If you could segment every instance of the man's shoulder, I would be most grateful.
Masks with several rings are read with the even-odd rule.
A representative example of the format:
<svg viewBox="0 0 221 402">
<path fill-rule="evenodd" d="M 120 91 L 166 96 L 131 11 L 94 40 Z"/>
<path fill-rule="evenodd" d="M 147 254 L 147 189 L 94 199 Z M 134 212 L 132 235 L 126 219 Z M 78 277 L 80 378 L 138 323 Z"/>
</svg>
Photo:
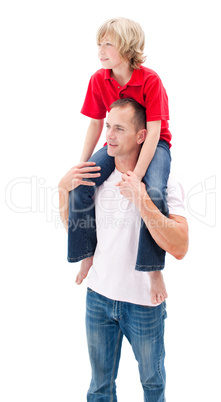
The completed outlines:
<svg viewBox="0 0 221 402">
<path fill-rule="evenodd" d="M 183 186 L 179 178 L 172 172 L 169 176 L 167 186 L 168 194 L 175 191 L 176 192 L 182 193 L 182 198 L 185 199 Z"/>
<path fill-rule="evenodd" d="M 172 173 L 170 173 L 167 186 L 167 191 L 168 195 L 167 196 L 167 200 L 169 211 L 170 214 L 179 215 L 185 217 L 186 217 L 186 209 L 184 204 L 185 196 L 184 189 L 182 184 L 178 178 Z"/>
</svg>

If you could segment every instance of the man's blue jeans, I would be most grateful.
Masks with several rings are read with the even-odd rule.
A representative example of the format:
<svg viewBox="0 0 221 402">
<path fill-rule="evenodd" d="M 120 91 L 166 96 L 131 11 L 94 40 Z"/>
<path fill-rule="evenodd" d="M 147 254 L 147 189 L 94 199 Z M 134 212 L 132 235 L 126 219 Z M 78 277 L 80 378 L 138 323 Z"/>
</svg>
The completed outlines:
<svg viewBox="0 0 221 402">
<path fill-rule="evenodd" d="M 105 146 L 93 155 L 89 160 L 97 163 L 95 164 L 101 167 L 101 176 L 90 180 L 95 182 L 96 186 L 80 186 L 69 193 L 69 211 L 68 234 L 68 262 L 77 262 L 94 255 L 97 242 L 94 202 L 93 198 L 96 187 L 100 186 L 110 175 L 113 171 L 115 167 L 114 158 L 107 155 L 107 147 Z M 169 177 L 171 157 L 168 142 L 160 140 L 153 158 L 149 166 L 143 181 L 152 200 L 158 208 L 164 215 L 168 216 L 168 211 L 166 198 L 167 194 L 167 182 Z M 165 251 L 161 249 L 153 239 L 143 221 L 142 220 L 139 241 L 137 259 L 135 269 L 139 271 L 148 271 L 163 270 L 165 263 Z"/>
<path fill-rule="evenodd" d="M 140 378 L 144 393 L 144 402 L 165 402 L 165 387 L 166 377 L 164 363 L 165 354 L 164 341 L 164 321 L 167 315 L 165 302 L 158 306 L 154 307 L 146 307 L 124 302 L 114 301 L 107 298 L 89 289 L 87 291 L 86 314 L 86 324 L 88 348 L 92 372 L 92 377 L 90 387 L 87 394 L 87 402 L 117 402 L 116 387 L 115 381 L 117 377 L 123 336 L 127 338 L 132 347 L 136 359 L 138 363 Z"/>
</svg>

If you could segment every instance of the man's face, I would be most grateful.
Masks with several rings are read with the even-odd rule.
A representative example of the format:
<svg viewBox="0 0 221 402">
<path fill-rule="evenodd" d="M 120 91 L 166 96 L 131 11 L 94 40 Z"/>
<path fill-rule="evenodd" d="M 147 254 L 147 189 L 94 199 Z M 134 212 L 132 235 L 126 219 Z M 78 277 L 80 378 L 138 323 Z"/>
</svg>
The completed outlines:
<svg viewBox="0 0 221 402">
<path fill-rule="evenodd" d="M 108 155 L 115 157 L 129 157 L 136 154 L 139 147 L 137 140 L 138 138 L 138 134 L 135 129 L 134 125 L 132 121 L 134 114 L 134 109 L 129 105 L 122 108 L 114 107 L 110 112 L 107 118 L 106 125 L 107 128 L 106 135 L 108 151 Z"/>
</svg>

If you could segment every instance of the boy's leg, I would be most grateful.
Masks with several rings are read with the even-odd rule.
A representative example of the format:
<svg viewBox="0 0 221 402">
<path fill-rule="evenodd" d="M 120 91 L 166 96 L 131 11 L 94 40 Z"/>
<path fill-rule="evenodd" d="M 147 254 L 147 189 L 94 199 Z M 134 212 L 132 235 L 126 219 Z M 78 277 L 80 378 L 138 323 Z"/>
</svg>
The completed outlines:
<svg viewBox="0 0 221 402">
<path fill-rule="evenodd" d="M 89 257 L 83 260 L 82 259 L 80 270 L 77 275 L 75 280 L 76 284 L 80 285 L 87 276 L 89 271 L 89 270 L 93 264 L 93 256 L 91 257 Z"/>
<path fill-rule="evenodd" d="M 165 392 L 166 376 L 164 364 L 165 353 L 164 342 L 164 320 L 166 317 L 166 306 L 164 301 L 161 305 L 154 307 L 147 307 L 126 303 L 123 309 L 123 319 L 119 322 L 123 333 L 128 339 L 132 347 L 135 357 L 137 361 L 140 375 L 140 379 L 144 392 L 144 402 L 165 402 Z"/>
<path fill-rule="evenodd" d="M 94 402 L 100 401 L 105 402 L 117 402 L 115 379 L 116 380 L 119 364 L 122 342 L 123 335 L 118 323 L 113 316 L 114 306 L 114 301 L 106 298 L 89 289 L 87 290 L 86 312 L 86 325 L 88 348 L 92 372 L 92 377 L 89 389 L 87 395 L 87 402 Z"/>
<path fill-rule="evenodd" d="M 165 285 L 162 273 L 161 271 L 151 271 L 153 272 L 149 272 L 151 289 L 150 288 L 151 302 L 154 304 L 158 304 L 163 302 L 168 296 Z"/>
<path fill-rule="evenodd" d="M 105 146 L 93 155 L 90 159 L 90 161 L 96 162 L 96 165 L 101 167 L 101 177 L 90 179 L 97 184 L 94 186 L 85 186 L 81 185 L 69 193 L 69 211 L 68 234 L 68 256 L 67 258 L 69 262 L 77 262 L 89 257 L 93 256 L 97 241 L 96 234 L 96 226 L 95 219 L 94 202 L 93 198 L 96 187 L 100 186 L 110 175 L 113 171 L 115 166 L 113 157 L 110 157 L 107 153 L 107 147 Z"/>
<path fill-rule="evenodd" d="M 164 215 L 168 215 L 168 210 L 166 197 L 167 195 L 167 183 L 170 171 L 170 166 L 171 158 L 168 144 L 164 141 L 160 140 L 153 158 L 149 166 L 146 174 L 143 180 L 146 186 L 148 193 L 152 200 Z M 135 269 L 139 271 L 158 271 L 164 269 L 165 259 L 165 251 L 159 247 L 150 234 L 144 222 L 142 220 L 141 226 L 136 265 Z"/>
</svg>

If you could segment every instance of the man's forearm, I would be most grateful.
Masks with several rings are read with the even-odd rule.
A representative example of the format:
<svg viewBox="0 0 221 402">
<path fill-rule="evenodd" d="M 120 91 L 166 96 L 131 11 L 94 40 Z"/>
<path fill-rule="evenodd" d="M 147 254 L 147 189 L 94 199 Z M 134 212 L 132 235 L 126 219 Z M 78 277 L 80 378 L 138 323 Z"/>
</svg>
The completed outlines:
<svg viewBox="0 0 221 402">
<path fill-rule="evenodd" d="M 145 223 L 150 233 L 158 245 L 163 249 L 171 254 L 178 259 L 182 259 L 185 255 L 187 251 L 188 247 L 188 227 L 186 219 L 180 216 L 176 215 L 172 215 L 168 218 L 162 214 L 152 201 L 147 194 L 142 199 L 138 208 L 140 212 L 141 216 Z"/>
</svg>

